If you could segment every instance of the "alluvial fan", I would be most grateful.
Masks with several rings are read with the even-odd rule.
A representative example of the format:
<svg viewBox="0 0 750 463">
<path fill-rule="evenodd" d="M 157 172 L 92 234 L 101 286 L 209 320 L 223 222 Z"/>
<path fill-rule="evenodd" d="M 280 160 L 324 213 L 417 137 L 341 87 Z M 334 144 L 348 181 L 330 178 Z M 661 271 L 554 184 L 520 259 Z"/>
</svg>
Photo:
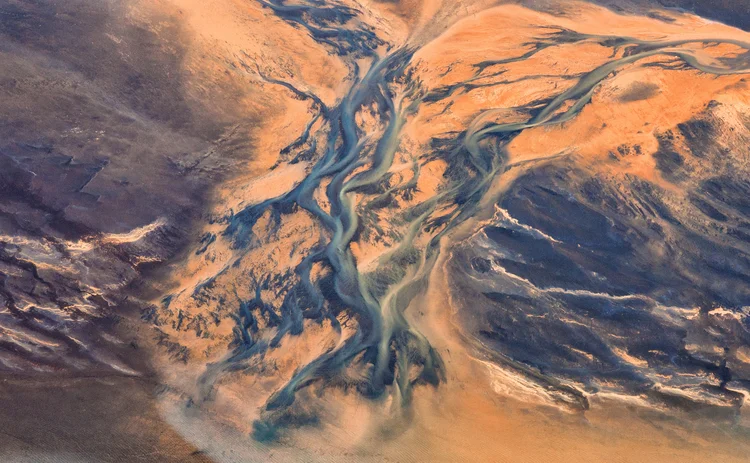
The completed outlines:
<svg viewBox="0 0 750 463">
<path fill-rule="evenodd" d="M 9 379 L 43 390 L 49 379 L 68 381 L 57 389 L 67 393 L 80 378 L 117 378 L 124 386 L 101 383 L 89 396 L 118 388 L 116 403 L 138 402 L 143 409 L 121 410 L 110 419 L 124 424 L 113 442 L 115 458 L 127 459 L 132 441 L 143 441 L 143 454 L 166 460 L 267 461 L 644 461 L 743 460 L 750 447 L 745 399 L 750 390 L 750 92 L 750 33 L 743 31 L 750 13 L 728 1 L 710 11 L 689 2 L 639 1 L 244 0 L 76 1 L 70 4 L 16 0 L 0 10 L 9 78 L 0 81 L 2 120 L 0 228 L 0 364 Z M 109 450 L 78 437 L 64 451 L 100 460 Z M 138 437 L 168 431 L 166 444 Z M 21 445 L 12 458 L 40 458 Z M 46 452 L 57 450 L 41 437 L 32 438 Z M 49 417 L 39 415 L 25 429 L 43 426 Z M 82 415 L 73 429 L 89 429 Z"/>
</svg>

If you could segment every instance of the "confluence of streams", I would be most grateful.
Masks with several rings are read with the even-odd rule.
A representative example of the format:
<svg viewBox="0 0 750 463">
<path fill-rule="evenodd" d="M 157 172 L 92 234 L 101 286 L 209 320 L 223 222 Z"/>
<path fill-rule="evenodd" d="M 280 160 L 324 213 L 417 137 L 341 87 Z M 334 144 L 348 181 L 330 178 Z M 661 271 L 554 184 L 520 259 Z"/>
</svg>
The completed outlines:
<svg viewBox="0 0 750 463">
<path fill-rule="evenodd" d="M 282 410 L 293 403 L 297 391 L 315 382 L 330 383 L 355 360 L 371 367 L 369 375 L 356 385 L 357 390 L 368 397 L 380 397 L 389 387 L 406 406 L 416 383 L 438 384 L 444 379 L 442 361 L 427 339 L 408 323 L 403 312 L 424 289 L 439 252 L 441 238 L 476 213 L 486 192 L 509 168 L 505 146 L 524 129 L 569 121 L 588 103 L 600 83 L 622 67 L 656 55 L 671 56 L 700 71 L 717 75 L 750 72 L 747 63 L 725 61 L 726 68 L 703 64 L 687 46 L 691 44 L 728 43 L 750 50 L 750 42 L 709 38 L 674 41 L 646 41 L 625 37 L 594 36 L 556 29 L 538 38 L 532 50 L 517 58 L 478 63 L 474 77 L 457 86 L 428 93 L 413 76 L 410 63 L 415 50 L 405 47 L 392 49 L 383 57 L 374 50 L 383 44 L 371 30 L 358 25 L 353 29 L 347 28 L 356 12 L 343 6 L 284 5 L 281 0 L 261 2 L 284 19 L 307 28 L 313 38 L 344 56 L 369 59 L 372 64 L 361 79 L 355 60 L 349 60 L 353 82 L 346 96 L 333 107 L 327 107 L 318 96 L 297 89 L 292 84 L 267 77 L 246 65 L 269 83 L 281 85 L 312 104 L 315 115 L 299 138 L 284 151 L 303 150 L 300 155 L 315 155 L 317 139 L 325 139 L 323 151 L 303 181 L 285 194 L 247 207 L 226 219 L 225 236 L 231 239 L 236 251 L 248 248 L 258 218 L 269 211 L 279 225 L 279 216 L 303 209 L 316 218 L 322 228 L 318 247 L 295 268 L 296 280 L 290 283 L 279 312 L 277 334 L 271 342 L 253 338 L 258 325 L 251 311 L 262 306 L 259 282 L 254 300 L 241 304 L 236 318 L 241 339 L 236 348 L 222 361 L 209 365 L 200 380 L 205 396 L 209 395 L 216 380 L 224 373 L 243 369 L 248 360 L 274 347 L 284 335 L 302 333 L 304 317 L 325 317 L 341 332 L 336 315 L 343 308 L 357 320 L 357 330 L 328 351 L 295 372 L 290 381 L 268 399 L 264 413 Z M 550 100 L 519 108 L 506 108 L 530 114 L 525 123 L 486 123 L 501 108 L 480 113 L 462 134 L 435 141 L 429 157 L 446 159 L 453 173 L 446 176 L 446 186 L 434 197 L 403 212 L 405 227 L 399 244 L 378 260 L 378 268 L 389 276 L 384 285 L 360 274 L 351 248 L 364 212 L 377 198 L 365 203 L 366 193 L 385 181 L 399 147 L 400 133 L 407 119 L 420 106 L 449 97 L 454 89 L 484 76 L 488 68 L 525 59 L 543 49 L 557 45 L 591 41 L 623 51 L 622 55 L 578 77 L 577 83 Z M 354 119 L 360 109 L 371 106 L 377 107 L 385 126 L 379 133 L 364 133 Z M 312 267 L 318 262 L 331 270 L 333 285 L 325 288 L 311 278 Z M 324 211 L 313 196 L 323 183 L 331 212 Z M 443 205 L 457 205 L 453 211 L 443 217 L 432 217 Z M 416 237 L 428 233 L 428 245 L 420 250 L 414 243 Z M 312 135 L 313 125 L 322 120 L 324 128 Z"/>
</svg>

